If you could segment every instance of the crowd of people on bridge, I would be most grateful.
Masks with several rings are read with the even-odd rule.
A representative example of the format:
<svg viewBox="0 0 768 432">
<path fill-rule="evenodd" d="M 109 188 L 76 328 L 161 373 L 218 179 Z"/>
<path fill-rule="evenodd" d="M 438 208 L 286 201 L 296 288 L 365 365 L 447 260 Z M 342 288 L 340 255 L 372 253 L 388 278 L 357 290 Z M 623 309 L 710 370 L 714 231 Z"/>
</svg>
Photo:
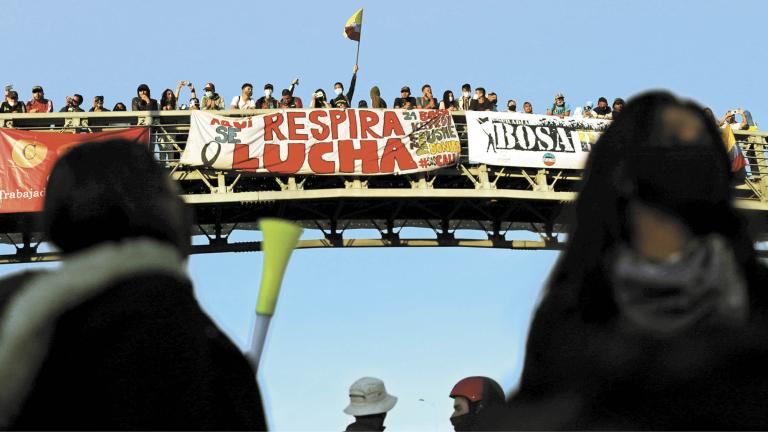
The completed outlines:
<svg viewBox="0 0 768 432">
<path fill-rule="evenodd" d="M 193 110 L 221 110 L 236 109 L 243 110 L 297 108 L 348 108 L 353 107 L 358 68 L 355 64 L 348 91 L 342 82 L 335 82 L 333 96 L 329 97 L 323 89 L 319 88 L 312 93 L 308 104 L 293 94 L 300 80 L 294 79 L 288 88 L 282 89 L 279 98 L 275 93 L 273 83 L 264 83 L 262 96 L 255 98 L 253 84 L 248 82 L 242 84 L 240 92 L 231 98 L 230 103 L 217 91 L 214 82 L 205 83 L 202 101 L 198 96 L 194 83 L 185 80 L 179 81 L 175 89 L 166 88 L 159 99 L 152 98 L 148 84 L 139 85 L 130 105 L 132 111 Z M 421 85 L 421 96 L 414 96 L 408 84 L 401 87 L 399 96 L 395 98 L 390 105 L 383 99 L 377 86 L 371 87 L 369 100 L 362 99 L 355 105 L 359 108 L 386 109 L 445 109 L 451 111 L 499 111 L 581 118 L 612 119 L 620 114 L 625 104 L 624 98 L 616 97 L 610 105 L 606 97 L 600 95 L 596 105 L 590 100 L 574 108 L 562 92 L 556 92 L 551 103 L 543 110 L 536 112 L 531 101 L 524 101 L 518 110 L 517 100 L 511 99 L 501 105 L 497 94 L 479 86 L 473 90 L 471 83 L 464 83 L 457 97 L 452 90 L 445 90 L 441 96 L 436 96 L 430 84 Z M 46 98 L 42 86 L 36 85 L 31 90 L 31 98 L 25 103 L 21 101 L 18 92 L 10 86 L 5 86 L 5 99 L 0 106 L 0 113 L 43 113 L 54 112 L 54 102 Z M 749 111 L 741 108 L 727 111 L 718 122 L 721 126 L 730 125 L 732 129 L 747 129 L 756 127 Z M 67 97 L 64 105 L 58 112 L 84 112 L 84 97 L 76 93 Z M 98 95 L 93 97 L 89 112 L 106 112 L 111 110 L 105 107 L 104 96 Z M 116 102 L 111 111 L 127 111 L 127 106 L 122 102 Z M 181 103 L 181 91 L 188 88 L 190 95 L 187 103 Z"/>
<path fill-rule="evenodd" d="M 568 244 L 552 271 L 530 329 L 520 387 L 509 397 L 491 377 L 475 376 L 460 380 L 445 397 L 454 404 L 451 419 L 455 430 L 704 429 L 767 429 L 765 395 L 768 391 L 768 290 L 768 269 L 759 261 L 743 215 L 733 206 L 732 174 L 720 131 L 703 108 L 661 91 L 634 97 L 601 136 L 591 153 L 569 225 Z M 20 273 L 0 280 L 0 428 L 48 430 L 81 429 L 193 429 L 266 430 L 266 417 L 251 363 L 200 308 L 185 269 L 192 223 L 189 210 L 147 148 L 127 141 L 108 141 L 75 146 L 59 159 L 49 177 L 42 220 L 44 236 L 64 254 L 61 268 Z M 356 417 L 347 431 L 382 431 L 397 402 L 379 378 L 365 377 L 352 384 L 345 413 Z M 139 93 L 137 106 L 153 105 Z M 205 106 L 219 104 L 209 92 Z M 48 106 L 41 98 L 36 107 Z"/>
</svg>

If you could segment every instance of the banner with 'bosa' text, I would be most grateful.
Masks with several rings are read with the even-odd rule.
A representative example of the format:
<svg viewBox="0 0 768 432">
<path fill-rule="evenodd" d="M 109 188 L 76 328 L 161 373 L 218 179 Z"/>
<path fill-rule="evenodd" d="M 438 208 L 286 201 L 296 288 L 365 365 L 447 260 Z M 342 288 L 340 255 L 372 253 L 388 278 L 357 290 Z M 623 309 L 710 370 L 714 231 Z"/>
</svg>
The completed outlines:
<svg viewBox="0 0 768 432">
<path fill-rule="evenodd" d="M 450 113 L 444 110 L 408 110 L 313 109 L 309 110 L 280 110 L 268 114 L 237 118 L 220 116 L 200 111 L 191 112 L 189 137 L 180 162 L 185 165 L 224 170 L 237 170 L 263 173 L 331 175 L 336 174 L 361 175 L 380 175 L 429 171 L 456 164 L 460 151 L 459 138 Z"/>
<path fill-rule="evenodd" d="M 608 120 L 549 116 L 524 113 L 465 111 L 468 128 L 468 147 L 470 163 L 481 163 L 490 165 L 541 168 L 583 169 L 592 146 L 610 123 Z"/>
<path fill-rule="evenodd" d="M 88 133 L 62 133 L 35 131 L 27 131 L 5 128 L 0 128 L 0 213 L 36 212 L 42 210 L 48 177 L 56 161 L 67 151 L 74 146 L 88 142 L 98 142 L 116 139 L 125 139 L 145 146 L 149 146 L 149 128 L 139 127 L 115 131 Z M 107 163 L 120 161 L 103 161 Z"/>
</svg>

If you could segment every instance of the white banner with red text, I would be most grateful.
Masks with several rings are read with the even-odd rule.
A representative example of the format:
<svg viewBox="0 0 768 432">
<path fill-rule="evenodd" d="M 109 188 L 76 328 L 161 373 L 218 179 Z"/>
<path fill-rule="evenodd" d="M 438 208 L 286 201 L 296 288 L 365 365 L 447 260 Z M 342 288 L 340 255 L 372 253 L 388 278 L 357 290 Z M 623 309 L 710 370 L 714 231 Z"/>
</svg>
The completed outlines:
<svg viewBox="0 0 768 432">
<path fill-rule="evenodd" d="M 396 174 L 429 171 L 456 164 L 460 151 L 459 138 L 450 113 L 445 110 L 405 110 L 314 109 L 310 110 L 281 110 L 266 114 L 237 118 L 220 116 L 200 111 L 191 112 L 189 137 L 181 158 L 181 164 L 212 169 L 248 171 L 262 173 L 331 175 L 335 174 L 364 175 Z"/>
<path fill-rule="evenodd" d="M 468 150 L 470 163 L 478 163 L 501 166 L 544 168 L 583 169 L 592 146 L 611 121 L 598 119 L 548 116 L 542 115 L 506 112 L 465 111 L 468 130 Z"/>
</svg>

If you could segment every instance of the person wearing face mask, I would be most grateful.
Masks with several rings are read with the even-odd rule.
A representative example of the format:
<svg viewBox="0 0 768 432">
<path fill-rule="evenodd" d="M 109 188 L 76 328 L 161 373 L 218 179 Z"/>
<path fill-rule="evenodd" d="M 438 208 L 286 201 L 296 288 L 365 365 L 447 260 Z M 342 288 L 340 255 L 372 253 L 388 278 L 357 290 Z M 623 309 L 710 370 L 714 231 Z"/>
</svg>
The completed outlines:
<svg viewBox="0 0 768 432">
<path fill-rule="evenodd" d="M 202 100 L 201 106 L 203 110 L 222 110 L 225 108 L 225 104 L 224 100 L 215 90 L 215 85 L 209 81 L 204 88 L 205 94 Z"/>
<path fill-rule="evenodd" d="M 370 89 L 371 103 L 370 108 L 381 109 L 386 109 L 387 105 L 383 98 L 381 98 L 379 89 L 376 85 Z"/>
<path fill-rule="evenodd" d="M 507 111 L 510 112 L 516 112 L 516 101 L 512 99 L 508 101 L 507 106 Z"/>
<path fill-rule="evenodd" d="M 256 104 L 257 109 L 274 109 L 278 108 L 278 101 L 272 96 L 274 88 L 271 83 L 267 83 L 264 87 L 264 96 L 257 99 Z"/>
<path fill-rule="evenodd" d="M 461 95 L 458 101 L 458 105 L 460 110 L 467 111 L 465 110 L 470 110 L 470 106 L 473 100 L 471 93 L 472 89 L 470 84 L 466 83 L 462 85 L 461 91 Z"/>
<path fill-rule="evenodd" d="M 443 97 L 439 105 L 439 109 L 446 109 L 450 111 L 455 111 L 459 110 L 458 102 L 454 99 L 454 95 L 452 91 L 446 90 L 443 95 Z"/>
<path fill-rule="evenodd" d="M 255 109 L 255 102 L 252 98 L 253 89 L 253 85 L 250 83 L 244 83 L 241 87 L 241 95 L 235 96 L 232 100 L 230 105 L 230 109 Z"/>
<path fill-rule="evenodd" d="M 344 93 L 344 85 L 340 82 L 336 82 L 334 85 L 334 90 L 335 96 L 330 102 L 331 105 L 336 108 L 348 108 L 351 106 L 355 88 L 356 80 L 356 75 L 359 69 L 357 63 L 353 67 L 353 76 L 350 83 L 349 90 L 345 96 Z"/>
<path fill-rule="evenodd" d="M 726 430 L 767 429 L 768 422 L 764 396 L 768 390 L 768 347 L 764 346 L 768 333 L 768 270 L 758 259 L 743 216 L 733 206 L 730 165 L 719 131 L 699 105 L 681 100 L 666 92 L 651 92 L 635 97 L 601 136 L 590 153 L 568 235 L 569 243 L 552 271 L 530 329 L 520 387 L 503 414 L 488 423 L 496 429 L 584 430 L 589 429 L 638 430 Z"/>
<path fill-rule="evenodd" d="M 0 106 L 0 113 L 25 113 L 26 109 L 24 104 L 18 102 L 18 93 L 14 90 L 10 90 L 7 94 L 5 100 Z"/>
<path fill-rule="evenodd" d="M 310 108 L 332 108 L 328 100 L 325 92 L 321 89 L 317 89 L 313 94 L 310 103 Z"/>
<path fill-rule="evenodd" d="M 494 380 L 490 378 L 481 376 L 475 376 L 462 379 L 455 385 L 450 393 L 450 397 L 454 400 L 454 410 L 450 418 L 455 431 L 479 431 L 480 418 L 484 415 L 486 411 L 503 405 L 505 401 L 505 395 L 499 384 Z"/>
</svg>

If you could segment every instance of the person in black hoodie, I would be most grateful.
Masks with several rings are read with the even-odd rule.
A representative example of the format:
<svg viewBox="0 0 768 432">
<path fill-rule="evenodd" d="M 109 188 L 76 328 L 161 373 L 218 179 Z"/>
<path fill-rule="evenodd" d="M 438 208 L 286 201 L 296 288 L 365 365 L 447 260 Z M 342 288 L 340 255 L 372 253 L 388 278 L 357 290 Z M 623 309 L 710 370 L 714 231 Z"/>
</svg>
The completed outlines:
<svg viewBox="0 0 768 432">
<path fill-rule="evenodd" d="M 132 111 L 155 111 L 159 110 L 159 108 L 157 100 L 150 97 L 151 95 L 150 89 L 147 84 L 140 84 L 137 89 L 137 97 L 132 98 Z"/>
<path fill-rule="evenodd" d="M 146 146 L 122 140 L 82 144 L 65 153 L 52 170 L 46 192 L 43 225 L 46 238 L 61 250 L 64 263 L 54 271 L 24 274 L 0 281 L 0 377 L 3 387 L 0 397 L 0 428 L 46 430 L 178 430 L 266 430 L 265 418 L 253 370 L 243 355 L 200 308 L 185 268 L 190 242 L 191 216 L 165 172 L 153 159 Z"/>
<path fill-rule="evenodd" d="M 358 71 L 358 66 L 356 63 L 353 67 L 353 76 L 350 83 L 349 90 L 346 95 L 343 94 L 344 90 L 344 85 L 340 82 L 336 82 L 334 85 L 334 91 L 336 96 L 330 101 L 331 106 L 335 108 L 348 108 L 352 106 L 352 101 L 355 88 L 356 80 L 356 74 Z"/>
<path fill-rule="evenodd" d="M 757 257 L 744 220 L 734 209 L 728 158 L 719 132 L 700 107 L 663 92 L 651 92 L 634 98 L 603 134 L 590 153 L 565 250 L 550 275 L 544 296 L 531 326 L 520 387 L 508 406 L 489 423 L 496 429 L 767 429 L 768 419 L 764 396 L 768 391 L 766 312 L 768 308 L 768 273 Z"/>
</svg>

